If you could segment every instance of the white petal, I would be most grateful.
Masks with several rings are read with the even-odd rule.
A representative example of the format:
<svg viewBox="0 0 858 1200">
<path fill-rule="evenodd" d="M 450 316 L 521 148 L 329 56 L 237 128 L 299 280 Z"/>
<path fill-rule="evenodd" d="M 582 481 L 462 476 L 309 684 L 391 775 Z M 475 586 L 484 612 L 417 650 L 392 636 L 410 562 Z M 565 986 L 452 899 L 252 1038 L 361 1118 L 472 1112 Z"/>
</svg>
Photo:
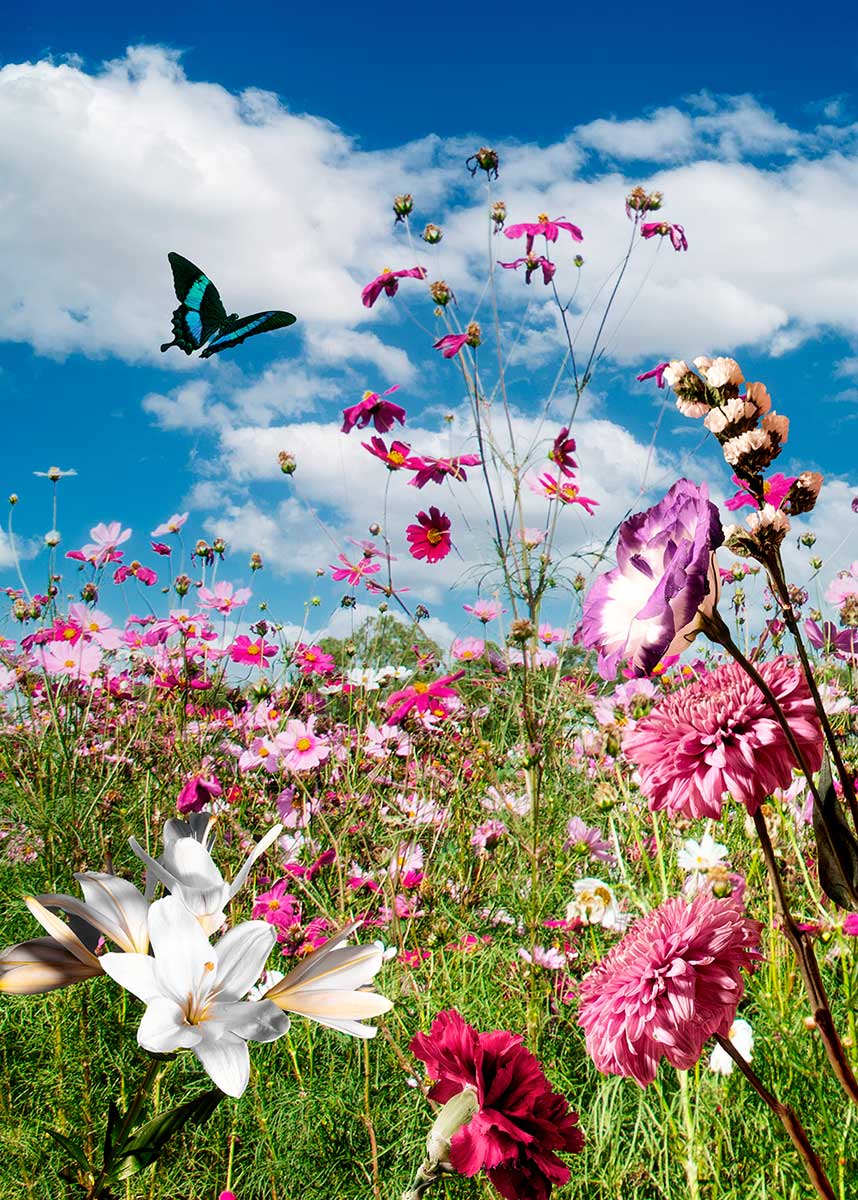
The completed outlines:
<svg viewBox="0 0 858 1200">
<path fill-rule="evenodd" d="M 319 948 L 309 955 L 287 975 L 280 986 L 294 987 L 301 980 L 318 976 L 324 969 L 322 965 L 327 956 L 362 925 L 362 921 L 354 921 L 345 926 Z"/>
<path fill-rule="evenodd" d="M 300 985 L 336 989 L 351 990 L 368 985 L 379 971 L 383 963 L 383 950 L 373 942 L 353 947 L 339 947 L 322 956 L 318 951 L 309 956 L 309 969 L 301 976 Z M 290 976 L 283 982 L 288 985 Z M 326 949 L 327 944 L 320 949 Z"/>
<path fill-rule="evenodd" d="M 155 967 L 161 995 L 168 995 L 185 1008 L 189 997 L 202 997 L 210 992 L 215 979 L 216 956 L 197 920 L 177 897 L 170 896 L 153 903 L 149 913 L 149 931 L 155 958 Z"/>
<path fill-rule="evenodd" d="M 0 994 L 32 995 L 55 990 L 101 974 L 102 970 L 98 958 L 90 965 L 85 964 L 52 937 L 41 937 L 3 949 L 0 953 Z"/>
<path fill-rule="evenodd" d="M 249 1055 L 246 1044 L 242 1039 L 227 1033 L 215 1040 L 204 1037 L 202 1041 L 192 1049 L 216 1086 L 226 1094 L 237 1098 L 241 1096 L 247 1085 L 249 1078 Z"/>
<path fill-rule="evenodd" d="M 274 1041 L 288 1031 L 290 1023 L 289 1017 L 273 1004 L 264 1000 L 259 1002 L 241 1001 L 226 1005 L 218 1005 L 218 1018 L 223 1020 L 229 1032 L 248 1041 L 267 1042 Z"/>
<path fill-rule="evenodd" d="M 89 967 L 94 967 L 98 973 L 99 958 L 92 954 L 67 924 L 37 901 L 34 897 L 24 896 L 25 903 L 31 912 L 51 936 L 65 949 L 83 964 Z"/>
<path fill-rule="evenodd" d="M 216 945 L 217 965 L 215 984 L 220 997 L 225 1001 L 239 999 L 256 983 L 276 940 L 276 931 L 272 925 L 263 921 L 247 921 L 228 931 Z"/>
<path fill-rule="evenodd" d="M 147 1004 L 162 994 L 158 981 L 155 962 L 149 955 L 129 953 L 112 952 L 102 955 L 98 960 L 106 974 Z"/>
<path fill-rule="evenodd" d="M 164 853 L 161 860 L 162 866 L 187 888 L 202 891 L 217 889 L 223 886 L 224 882 L 222 875 L 214 863 L 208 850 L 200 843 L 193 838 L 179 838 L 170 844 Z"/>
<path fill-rule="evenodd" d="M 394 1005 L 388 998 L 375 992 L 306 989 L 301 987 L 276 997 L 273 1002 L 283 1009 L 324 1022 L 331 1019 L 352 1021 L 378 1016 L 390 1010 Z"/>
<path fill-rule="evenodd" d="M 148 949 L 148 904 L 136 887 L 129 881 L 110 874 L 97 872 L 75 874 L 83 892 L 87 908 L 81 915 L 127 952 L 147 953 Z M 101 924 L 97 922 L 92 914 L 96 914 Z"/>
<path fill-rule="evenodd" d="M 140 1046 L 154 1053 L 167 1053 L 180 1048 L 194 1048 L 202 1039 L 198 1028 L 186 1023 L 185 1014 L 181 1007 L 169 998 L 156 997 L 149 1003 L 139 1026 L 137 1039 Z"/>
<path fill-rule="evenodd" d="M 283 825 L 277 824 L 269 831 L 255 847 L 229 887 L 229 899 L 233 898 L 245 882 L 254 863 L 276 839 L 282 831 Z"/>
</svg>

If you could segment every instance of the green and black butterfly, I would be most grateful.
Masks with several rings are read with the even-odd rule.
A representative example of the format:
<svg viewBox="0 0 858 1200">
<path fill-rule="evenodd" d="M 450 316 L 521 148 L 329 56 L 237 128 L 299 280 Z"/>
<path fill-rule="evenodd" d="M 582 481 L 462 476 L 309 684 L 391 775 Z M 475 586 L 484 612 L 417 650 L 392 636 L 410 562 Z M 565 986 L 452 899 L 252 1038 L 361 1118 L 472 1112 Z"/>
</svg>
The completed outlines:
<svg viewBox="0 0 858 1200">
<path fill-rule="evenodd" d="M 198 267 L 177 253 L 171 252 L 168 257 L 172 270 L 176 295 L 180 302 L 172 316 L 173 341 L 160 346 L 162 352 L 176 345 L 188 355 L 202 347 L 200 357 L 205 358 L 239 344 L 251 336 L 292 325 L 297 320 L 293 314 L 283 311 L 272 310 L 241 317 L 235 313 L 227 314 L 216 287 Z"/>
</svg>

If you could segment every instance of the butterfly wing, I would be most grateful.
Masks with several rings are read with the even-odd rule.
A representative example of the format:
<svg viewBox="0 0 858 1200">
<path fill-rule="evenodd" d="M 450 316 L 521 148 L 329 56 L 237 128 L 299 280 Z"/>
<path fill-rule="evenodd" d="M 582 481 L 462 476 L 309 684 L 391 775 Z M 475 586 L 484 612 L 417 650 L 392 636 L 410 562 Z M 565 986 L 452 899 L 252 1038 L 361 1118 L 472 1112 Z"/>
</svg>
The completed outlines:
<svg viewBox="0 0 858 1200">
<path fill-rule="evenodd" d="M 199 268 L 179 254 L 171 252 L 168 257 L 172 270 L 176 295 L 181 303 L 171 316 L 174 341 L 161 346 L 162 353 L 172 345 L 178 345 L 187 355 L 197 349 L 222 327 L 227 320 L 227 315 L 216 287 Z"/>
<path fill-rule="evenodd" d="M 274 310 L 259 313 L 227 322 L 225 327 L 221 328 L 201 353 L 200 357 L 204 358 L 241 343 L 249 337 L 292 325 L 297 319 L 293 314 L 283 311 Z"/>
</svg>

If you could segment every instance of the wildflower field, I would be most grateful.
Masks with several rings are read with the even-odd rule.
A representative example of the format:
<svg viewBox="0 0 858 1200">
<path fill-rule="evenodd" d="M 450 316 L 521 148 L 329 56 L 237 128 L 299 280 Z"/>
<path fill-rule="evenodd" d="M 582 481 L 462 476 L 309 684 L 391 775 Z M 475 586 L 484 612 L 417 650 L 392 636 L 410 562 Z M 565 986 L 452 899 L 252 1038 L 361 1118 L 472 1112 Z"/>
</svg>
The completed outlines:
<svg viewBox="0 0 858 1200">
<path fill-rule="evenodd" d="M 464 317 L 449 283 L 422 264 L 444 233 L 403 193 L 392 204 L 404 258 L 362 287 L 366 308 L 418 295 L 433 330 L 425 345 L 469 399 L 471 423 L 443 457 L 412 444 L 405 387 L 342 397 L 342 432 L 378 462 L 379 522 L 352 530 L 320 567 L 352 623 L 346 636 L 331 636 L 321 601 L 308 594 L 299 637 L 267 602 L 263 555 L 238 560 L 223 537 L 203 538 L 188 513 L 152 512 L 151 531 L 132 529 L 93 501 L 91 541 L 69 549 L 60 537 L 66 470 L 51 466 L 40 481 L 52 525 L 39 558 L 19 561 L 0 624 L 0 1015 L 3 1061 L 0 1196 L 187 1200 L 458 1197 L 767 1200 L 856 1196 L 858 837 L 855 761 L 858 566 L 814 561 L 813 513 L 823 477 L 774 471 L 790 427 L 764 386 L 727 355 L 665 362 L 628 379 L 630 394 L 657 388 L 708 438 L 733 493 L 719 511 L 704 483 L 686 478 L 636 503 L 607 542 L 569 546 L 569 514 L 592 518 L 610 481 L 592 477 L 574 439 L 577 409 L 602 361 L 602 337 L 633 254 L 686 252 L 685 228 L 666 218 L 662 194 L 637 186 L 624 198 L 630 236 L 605 287 L 591 345 L 580 345 L 574 301 L 587 232 L 565 216 L 508 212 L 498 193 L 499 155 L 482 146 L 467 161 L 489 248 L 483 306 Z M 505 325 L 494 287 L 506 270 L 526 289 L 549 289 L 565 343 L 554 388 L 539 398 L 541 436 L 524 442 L 505 388 Z M 209 277 L 173 251 L 173 349 L 208 357 L 301 320 L 283 310 L 229 318 Z M 481 504 L 483 559 L 463 562 L 455 640 L 442 645 L 428 635 L 429 605 L 396 574 L 404 561 L 426 574 L 457 551 L 464 489 Z M 414 488 L 414 519 L 403 529 L 388 519 L 390 490 Z M 302 456 L 283 445 L 280 482 L 300 495 Z M 806 576 L 788 579 L 781 551 L 798 537 Z M 18 497 L 9 497 L 11 544 Z"/>
</svg>

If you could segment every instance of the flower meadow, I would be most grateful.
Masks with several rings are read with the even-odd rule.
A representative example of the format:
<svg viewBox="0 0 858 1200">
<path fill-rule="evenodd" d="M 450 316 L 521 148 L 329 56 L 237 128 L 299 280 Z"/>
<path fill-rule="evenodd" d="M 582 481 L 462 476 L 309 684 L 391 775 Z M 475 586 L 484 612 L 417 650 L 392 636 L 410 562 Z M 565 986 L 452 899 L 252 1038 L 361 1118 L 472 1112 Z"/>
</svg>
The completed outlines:
<svg viewBox="0 0 858 1200">
<path fill-rule="evenodd" d="M 21 563 L 0 624 L 0 828 L 3 1195 L 228 1200 L 442 1196 L 760 1199 L 856 1195 L 858 808 L 855 792 L 858 634 L 858 564 L 829 567 L 811 557 L 819 474 L 772 472 L 790 431 L 767 391 L 728 356 L 666 361 L 628 381 L 631 389 L 658 388 L 708 436 L 735 491 L 719 511 L 704 483 L 682 477 L 621 523 L 607 544 L 568 549 L 568 514 L 592 519 L 607 481 L 591 477 L 573 436 L 579 405 L 604 357 L 602 340 L 632 254 L 688 252 L 685 228 L 662 218 L 663 196 L 637 187 L 625 199 L 630 237 L 609 280 L 593 345 L 581 350 L 574 299 L 587 233 L 564 215 L 506 213 L 496 151 L 483 146 L 466 163 L 486 199 L 488 320 L 461 319 L 454 288 L 418 260 L 444 237 L 440 224 L 417 225 L 412 195 L 393 200 L 406 265 L 384 270 L 361 288 L 366 307 L 427 295 L 436 326 L 427 344 L 469 396 L 473 428 L 444 458 L 411 445 L 407 399 L 397 385 L 343 399 L 341 437 L 357 439 L 378 468 L 380 522 L 351 532 L 324 568 L 353 624 L 347 637 L 331 637 L 312 596 L 297 638 L 266 602 L 262 555 L 238 563 L 223 538 L 198 539 L 189 513 L 153 513 L 150 532 L 99 519 L 84 546 L 66 548 L 59 533 L 65 470 L 44 471 L 53 515 L 42 558 Z M 543 441 L 522 445 L 504 385 L 503 331 L 493 284 L 500 271 L 549 295 L 564 347 L 554 389 L 539 397 Z M 463 488 L 478 494 L 485 514 L 484 560 L 454 593 L 461 624 L 450 646 L 427 636 L 428 605 L 396 575 L 404 560 L 426 578 L 457 548 Z M 788 580 L 781 547 L 798 535 L 816 592 Z M 404 528 L 387 527 L 389 489 L 414 487 L 414 517 Z M 287 447 L 278 454 L 284 485 L 300 494 L 301 459 Z M 557 594 L 572 616 L 558 623 Z"/>
</svg>

